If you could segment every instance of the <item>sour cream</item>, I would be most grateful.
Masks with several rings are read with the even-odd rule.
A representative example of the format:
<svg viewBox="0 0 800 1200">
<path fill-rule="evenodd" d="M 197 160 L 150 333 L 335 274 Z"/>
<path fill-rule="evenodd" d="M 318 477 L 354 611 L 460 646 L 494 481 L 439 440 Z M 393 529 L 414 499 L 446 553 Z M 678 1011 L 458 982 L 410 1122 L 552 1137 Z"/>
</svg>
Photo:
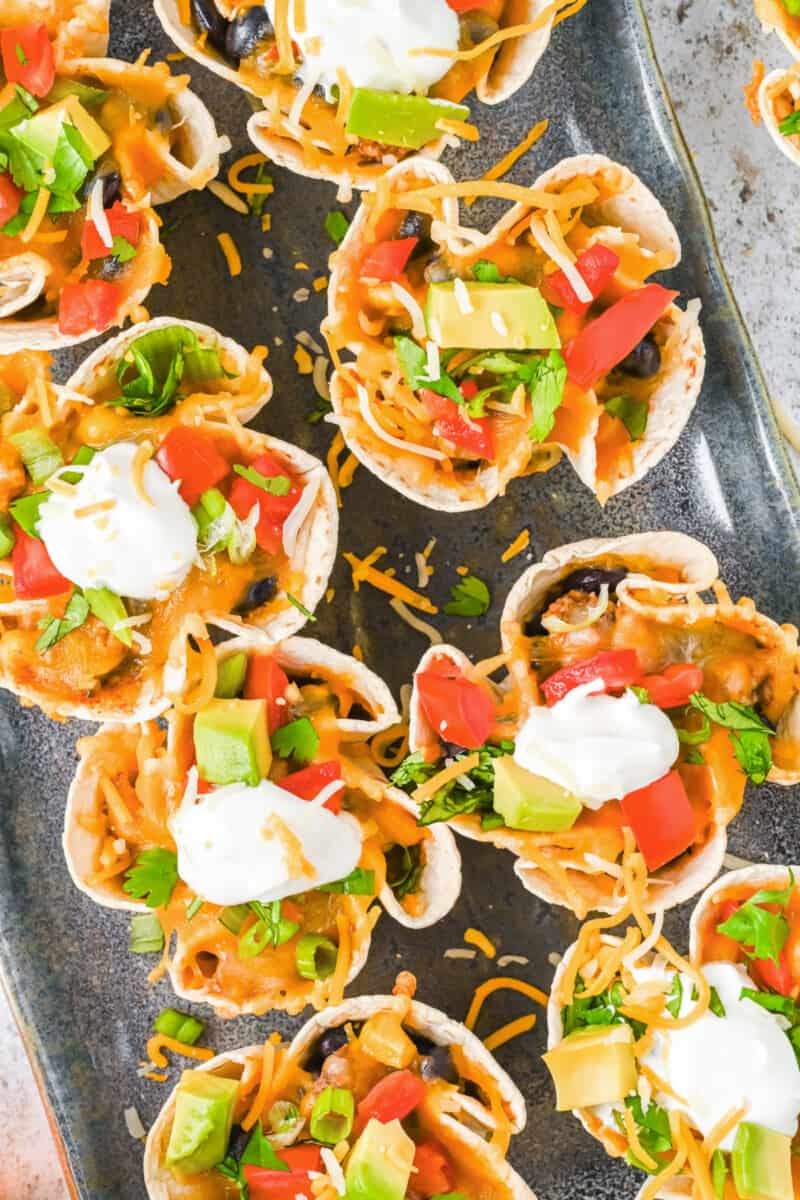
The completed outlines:
<svg viewBox="0 0 800 1200">
<path fill-rule="evenodd" d="M 305 31 L 298 34 L 294 22 L 294 5 L 291 9 L 290 23 L 293 39 L 300 49 L 302 60 L 298 73 L 303 83 L 321 84 L 330 100 L 332 88 L 337 84 L 337 68 L 343 69 L 353 86 L 404 93 L 425 92 L 445 75 L 452 65 L 452 59 L 432 56 L 409 56 L 409 50 L 433 47 L 457 51 L 459 40 L 459 23 L 457 15 L 444 0 L 396 0 L 390 5 L 384 0 L 305 0 Z M 275 0 L 267 0 L 267 10 L 274 24 Z"/>
<path fill-rule="evenodd" d="M 655 1031 L 652 1047 L 643 1060 L 686 1104 L 681 1104 L 668 1095 L 656 1093 L 660 1106 L 684 1112 L 694 1127 L 704 1136 L 733 1108 L 746 1107 L 745 1120 L 793 1137 L 800 1113 L 800 1068 L 781 1023 L 782 1018 L 739 996 L 743 988 L 754 986 L 744 968 L 731 963 L 720 962 L 704 965 L 703 974 L 718 993 L 726 1016 L 718 1017 L 709 1010 L 697 1021 L 675 1032 Z M 691 980 L 683 976 L 683 994 L 680 1016 L 686 1015 L 693 1008 Z M 738 1123 L 720 1144 L 723 1150 L 732 1150 Z"/>
<path fill-rule="evenodd" d="M 602 684 L 597 681 L 576 687 L 553 707 L 534 707 L 517 735 L 514 758 L 524 768 L 565 788 L 588 808 L 597 809 L 609 800 L 618 799 L 661 778 L 669 771 L 678 756 L 679 742 L 673 725 L 662 711 L 653 704 L 642 704 L 631 691 L 617 697 L 597 693 Z"/>
<path fill-rule="evenodd" d="M 135 443 L 117 443 L 97 453 L 68 497 L 54 491 L 40 509 L 39 533 L 54 564 L 65 577 L 82 588 L 108 588 L 117 595 L 140 600 L 163 599 L 183 581 L 197 556 L 197 528 L 188 506 L 179 495 L 177 487 L 153 460 L 147 461 L 142 474 L 144 490 L 153 502 L 149 504 L 135 487 L 132 466 L 137 450 Z M 87 514 L 83 511 L 99 504 L 108 506 Z"/>
<path fill-rule="evenodd" d="M 358 866 L 363 840 L 358 822 L 348 814 L 336 815 L 320 805 L 300 799 L 270 781 L 262 780 L 256 787 L 235 783 L 194 798 L 188 790 L 169 825 L 177 846 L 179 875 L 195 892 L 214 904 L 231 905 L 257 900 L 268 903 L 345 878 Z"/>
</svg>

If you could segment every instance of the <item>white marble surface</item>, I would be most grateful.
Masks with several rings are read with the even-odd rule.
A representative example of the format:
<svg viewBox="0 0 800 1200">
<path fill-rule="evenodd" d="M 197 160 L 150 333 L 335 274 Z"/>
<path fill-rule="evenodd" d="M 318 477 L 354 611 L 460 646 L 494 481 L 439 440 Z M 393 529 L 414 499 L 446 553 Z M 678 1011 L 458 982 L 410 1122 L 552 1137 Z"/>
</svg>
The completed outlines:
<svg viewBox="0 0 800 1200">
<path fill-rule="evenodd" d="M 787 54 L 779 42 L 762 36 L 752 13 L 752 0 L 728 0 L 724 5 L 703 0 L 644 0 L 652 25 L 657 52 L 712 209 L 723 258 L 773 396 L 790 406 L 797 405 L 798 358 L 793 350 L 796 338 L 793 284 L 800 259 L 800 235 L 795 209 L 800 174 L 776 151 L 764 129 L 754 129 L 743 107 L 742 88 L 749 78 L 754 57 L 763 57 L 769 69 L 787 62 Z M 67 1195 L 33 1081 L 4 1000 L 0 994 L 0 1127 L 4 1132 L 4 1152 L 0 1157 L 0 1196 L 20 1200 L 65 1200 Z"/>
</svg>

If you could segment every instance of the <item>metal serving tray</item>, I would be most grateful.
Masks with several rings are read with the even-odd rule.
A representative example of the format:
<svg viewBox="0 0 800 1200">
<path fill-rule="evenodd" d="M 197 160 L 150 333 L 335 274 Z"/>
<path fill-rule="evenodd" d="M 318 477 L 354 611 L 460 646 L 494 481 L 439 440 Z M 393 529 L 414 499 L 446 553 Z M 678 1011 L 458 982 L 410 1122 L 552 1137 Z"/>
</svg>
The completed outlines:
<svg viewBox="0 0 800 1200">
<path fill-rule="evenodd" d="M 567 154 L 597 150 L 633 167 L 662 199 L 683 238 L 683 264 L 668 277 L 684 298 L 701 297 L 709 366 L 700 403 L 678 447 L 643 481 L 601 510 L 565 462 L 550 474 L 518 481 L 486 511 L 452 516 L 427 512 L 386 489 L 362 467 L 344 498 L 340 548 L 362 554 L 383 543 L 400 574 L 431 536 L 437 537 L 431 595 L 438 604 L 447 600 L 457 564 L 467 563 L 492 585 L 493 608 L 481 621 L 436 617 L 444 636 L 477 656 L 495 651 L 501 603 L 527 557 L 501 565 L 499 555 L 522 527 L 532 528 L 530 559 L 557 545 L 588 536 L 661 528 L 685 530 L 707 541 L 720 558 L 724 579 L 778 619 L 797 622 L 798 489 L 780 442 L 761 376 L 717 256 L 706 207 L 662 83 L 639 0 L 593 0 L 578 17 L 560 26 L 530 85 L 504 107 L 476 110 L 481 142 L 451 161 L 460 177 L 480 173 L 514 144 L 537 118 L 551 117 L 550 132 L 512 175 L 522 183 Z M 167 1094 L 167 1087 L 136 1078 L 152 1019 L 172 997 L 166 981 L 153 990 L 146 981 L 150 960 L 129 954 L 127 916 L 98 908 L 74 889 L 64 865 L 60 842 L 64 801 L 73 768 L 75 739 L 89 727 L 52 722 L 5 694 L 0 697 L 0 953 L 3 974 L 68 1165 L 71 1189 L 84 1200 L 141 1200 L 141 1145 L 127 1134 L 122 1109 L 134 1104 L 147 1125 Z M 308 377 L 299 378 L 292 357 L 296 331 L 316 332 L 324 311 L 324 293 L 298 303 L 292 295 L 322 272 L 331 246 L 323 230 L 324 215 L 335 203 L 334 188 L 276 171 L 272 233 L 223 207 L 210 193 L 189 195 L 164 211 L 166 245 L 175 262 L 171 283 L 150 294 L 151 311 L 205 321 L 248 346 L 267 341 L 276 394 L 258 426 L 323 455 L 331 436 L 331 426 L 308 424 L 315 397 Z M 513 972 L 546 988 L 554 970 L 548 957 L 571 942 L 578 926 L 571 917 L 530 897 L 513 877 L 511 856 L 463 841 L 464 889 L 459 907 L 438 928 L 417 934 L 380 919 L 370 960 L 355 987 L 362 992 L 389 990 L 398 968 L 412 969 L 420 979 L 420 997 L 463 1019 L 474 987 L 496 970 L 482 955 L 470 962 L 442 958 L 472 923 L 487 931 L 502 952 L 526 955 L 531 965 Z M 552 1087 L 539 1057 L 546 1036 L 542 1019 L 534 1031 L 498 1052 L 528 1101 L 528 1128 L 513 1144 L 511 1159 L 544 1200 L 633 1197 L 642 1177 L 606 1155 L 570 1116 L 554 1113 Z M 410 677 L 426 642 L 400 623 L 381 596 L 367 588 L 354 595 L 342 560 L 335 570 L 336 599 L 307 631 L 348 650 L 358 641 L 367 660 L 396 689 Z M 748 859 L 793 861 L 800 832 L 792 794 L 766 787 L 750 791 L 744 811 L 732 827 L 730 849 Z M 157 58 L 173 50 L 144 0 L 114 0 L 112 53 L 131 60 L 149 45 Z M 195 84 L 234 143 L 234 156 L 246 152 L 247 96 L 199 68 Z M 209 1022 L 206 1043 L 222 1050 L 262 1039 L 271 1028 L 287 1030 L 300 1022 L 270 1018 Z M 478 1031 L 483 1035 L 525 1010 L 527 1001 L 502 993 L 491 1000 Z M 234 235 L 245 265 L 240 277 L 230 280 L 214 235 L 225 228 Z M 667 923 L 685 949 L 686 907 Z M 83 355 L 63 355 L 63 370 Z"/>
</svg>

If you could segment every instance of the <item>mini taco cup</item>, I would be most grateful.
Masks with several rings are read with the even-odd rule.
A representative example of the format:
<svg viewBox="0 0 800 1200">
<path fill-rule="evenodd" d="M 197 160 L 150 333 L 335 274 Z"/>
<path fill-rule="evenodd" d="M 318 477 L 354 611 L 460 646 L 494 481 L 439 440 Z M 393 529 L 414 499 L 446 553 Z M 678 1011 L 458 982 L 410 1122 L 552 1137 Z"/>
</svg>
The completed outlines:
<svg viewBox="0 0 800 1200">
<path fill-rule="evenodd" d="M 285 1085 L 279 1089 L 286 1100 L 295 1096 L 303 1124 L 295 1137 L 302 1139 L 306 1133 L 310 1101 L 304 1101 L 297 1082 L 300 1078 L 315 1096 L 335 1067 L 338 1080 L 350 1080 L 349 1050 L 341 1050 L 325 1057 L 326 1043 L 333 1045 L 332 1033 L 346 1028 L 362 1030 L 372 1018 L 395 1024 L 418 1048 L 407 1069 L 416 1074 L 422 1070 L 423 1051 L 448 1058 L 450 1082 L 445 1089 L 450 1102 L 446 1108 L 433 1098 L 439 1082 L 418 1105 L 413 1136 L 417 1145 L 435 1140 L 447 1177 L 460 1188 L 479 1188 L 499 1200 L 533 1200 L 533 1192 L 506 1162 L 506 1149 L 511 1136 L 525 1127 L 525 1102 L 514 1084 L 474 1035 L 441 1012 L 406 996 L 361 996 L 315 1016 L 302 1027 L 290 1045 L 276 1048 L 277 1070 Z M 176 1111 L 177 1090 L 166 1102 L 149 1133 L 144 1156 L 145 1182 L 150 1200 L 177 1200 L 176 1178 L 165 1162 Z M 251 1120 L 253 1100 L 261 1078 L 265 1051 L 254 1045 L 238 1052 L 220 1055 L 203 1065 L 199 1070 L 241 1080 L 234 1110 L 234 1123 Z M 372 1078 L 387 1077 L 387 1068 L 372 1064 Z M 181 1180 L 183 1195 L 192 1197 L 191 1178 Z M 194 1177 L 199 1186 L 208 1185 L 210 1171 Z M 263 1104 L 261 1119 L 265 1130 L 270 1129 Z M 273 1091 L 267 1099 L 274 1104 L 280 1097 Z M 357 1084 L 355 1102 L 364 1100 Z M 349 1158 L 341 1159 L 346 1173 Z M 350 1135 L 350 1149 L 355 1142 L 355 1135 Z"/>
<path fill-rule="evenodd" d="M 303 904 L 291 903 L 295 930 L 290 945 L 247 956 L 243 948 L 247 907 L 235 933 L 231 927 L 232 907 L 207 901 L 189 921 L 185 908 L 193 889 L 180 877 L 166 905 L 156 911 L 168 940 L 162 965 L 178 997 L 211 1005 L 224 1017 L 278 1010 L 296 1014 L 309 1003 L 318 1008 L 336 1001 L 365 964 L 378 911 L 372 904 L 377 899 L 400 924 L 422 929 L 441 919 L 456 902 L 461 886 L 460 859 L 450 830 L 442 829 L 420 839 L 409 798 L 388 783 L 366 748 L 371 735 L 395 725 L 400 717 L 386 685 L 363 664 L 312 639 L 292 637 L 274 646 L 256 630 L 249 630 L 216 647 L 217 670 L 224 673 L 226 663 L 246 671 L 248 681 L 267 666 L 282 682 L 270 681 L 269 724 L 273 729 L 273 704 L 284 705 L 294 721 L 306 715 L 319 731 L 318 759 L 322 762 L 317 782 L 307 779 L 298 795 L 303 803 L 330 786 L 332 765 L 346 786 L 344 812 L 335 822 L 325 814 L 335 838 L 338 821 L 357 822 L 362 831 L 361 864 L 373 890 L 323 894 L 309 884 Z M 77 887 L 102 907 L 147 914 L 147 903 L 126 891 L 126 873 L 142 853 L 156 846 L 175 851 L 171 821 L 192 783 L 194 712 L 182 702 L 167 715 L 166 733 L 153 723 L 136 728 L 109 724 L 79 743 L 79 766 L 68 796 L 63 843 L 68 868 Z M 313 980 L 301 975 L 295 961 L 296 942 L 310 932 L 335 940 L 336 971 Z M 287 765 L 276 753 L 269 771 L 278 782 L 287 778 Z M 192 709 L 202 713 L 209 701 L 194 700 Z M 248 697 L 261 690 L 247 682 Z M 389 871 L 394 869 L 398 880 L 390 885 Z"/>
<path fill-rule="evenodd" d="M 215 617 L 237 632 L 254 625 L 273 642 L 297 632 L 322 597 L 334 559 L 338 521 L 333 487 L 321 463 L 301 449 L 242 426 L 235 414 L 242 408 L 256 410 L 271 394 L 271 382 L 257 350 L 251 354 L 206 327 L 160 320 L 149 324 L 138 340 L 126 337 L 97 352 L 65 388 L 47 383 L 45 367 L 0 422 L 5 469 L 6 556 L 0 563 L 4 628 L 0 644 L 0 677 L 4 686 L 53 715 L 120 722 L 148 720 L 169 706 L 169 693 L 206 670 L 209 642 L 203 619 Z M 18 448 L 20 437 L 29 456 L 43 446 L 53 457 L 36 483 Z M 185 390 L 161 407 L 171 373 L 180 358 Z M 81 613 L 90 577 L 102 585 L 103 605 Z M 147 400 L 132 395 L 150 371 L 158 375 Z M 158 497 L 156 512 L 136 483 L 139 470 Z M 81 472 L 68 469 L 78 453 L 92 460 Z M 272 493 L 267 486 L 254 462 L 277 478 Z M 79 623 L 61 627 L 69 603 Z M 77 514 L 87 523 L 77 541 L 73 524 Z M 41 521 L 49 512 L 57 524 L 41 533 Z M 121 544 L 118 554 L 104 548 L 110 535 Z M 50 493 L 44 505 L 30 499 L 37 491 Z M 217 408 L 225 411 L 226 421 L 209 419 Z M 196 498 L 208 490 L 210 510 Z M 112 367 L 122 364 L 121 383 Z M 153 554 L 144 555 L 152 534 Z"/>
<path fill-rule="evenodd" d="M 369 469 L 407 497 L 436 510 L 465 511 L 486 506 L 517 477 L 555 465 L 563 452 L 601 503 L 643 477 L 676 444 L 703 384 L 705 355 L 696 302 L 683 312 L 658 285 L 645 283 L 651 273 L 677 265 L 681 244 L 667 214 L 646 186 L 629 170 L 601 156 L 580 156 L 565 160 L 539 177 L 530 189 L 483 183 L 457 185 L 444 166 L 419 159 L 393 167 L 375 194 L 364 201 L 332 262 L 328 315 L 323 327 L 337 368 L 330 384 L 334 413 L 351 450 Z M 612 342 L 622 347 L 632 328 L 648 328 L 633 352 L 588 384 L 580 359 L 582 346 L 600 317 Z M 458 193 L 466 190 L 517 200 L 485 235 L 459 224 Z M 557 266 L 578 257 L 596 292 L 579 276 L 593 301 L 587 308 Z M 396 275 L 382 265 L 394 242 L 408 246 L 406 235 L 418 237 Z M 450 287 L 460 314 L 444 329 L 437 315 L 431 331 L 423 309 L 446 313 L 452 305 L 443 289 Z M 485 290 L 497 282 L 521 289 L 507 316 L 503 289 Z M 454 347 L 470 314 L 478 311 L 469 332 L 470 350 Z M 554 322 L 551 307 L 561 294 L 567 286 L 572 298 Z M 510 328 L 523 303 L 532 312 L 515 334 Z M 434 367 L 440 371 L 439 395 L 424 386 Z M 545 230 L 545 221 L 558 225 L 564 251 Z M 546 391 L 553 400 L 549 422 L 540 415 Z M 438 334 L 438 360 L 430 358 L 431 332 Z M 495 346 L 475 354 L 477 336 Z M 607 263 L 603 274 L 593 275 L 598 255 Z M 532 352 L 513 347 L 539 344 Z"/>
<path fill-rule="evenodd" d="M 756 14 L 766 32 L 775 32 L 792 55 L 796 58 L 800 58 L 800 17 L 790 14 L 786 5 L 782 0 L 754 0 Z"/>
<path fill-rule="evenodd" d="M 795 166 L 800 166 L 800 133 L 781 132 L 781 125 L 800 111 L 800 63 L 787 70 L 779 69 L 767 75 L 761 83 L 758 94 L 758 104 L 765 126 L 777 147 Z"/>
<path fill-rule="evenodd" d="M 629 685 L 640 671 L 644 687 L 661 688 L 661 705 L 687 705 L 689 694 L 668 698 L 661 682 L 674 669 L 691 667 L 686 687 L 752 707 L 754 728 L 763 729 L 760 744 L 772 742 L 770 782 L 787 783 L 797 778 L 798 651 L 795 627 L 777 625 L 745 598 L 734 604 L 717 576 L 717 563 L 709 550 L 694 539 L 678 533 L 652 533 L 578 543 L 551 551 L 516 582 L 506 602 L 501 623 L 503 655 L 477 668 L 454 646 L 432 646 L 417 668 L 410 716 L 409 748 L 428 763 L 437 763 L 445 753 L 441 736 L 427 715 L 417 680 L 428 671 L 465 679 L 488 695 L 493 716 L 477 735 L 504 755 L 501 739 L 514 740 L 532 711 L 544 703 L 541 687 L 556 669 L 625 647 L 637 651 Z M 484 808 L 474 809 L 468 790 L 460 800 L 433 803 L 436 787 L 426 779 L 412 797 L 424 798 L 423 818 L 435 813 L 463 835 L 513 852 L 516 872 L 525 887 L 543 900 L 571 908 L 581 919 L 592 910 L 611 913 L 623 904 L 619 860 L 624 851 L 624 826 L 630 818 L 616 801 L 602 801 L 593 811 L 583 808 L 562 833 L 527 832 L 493 820 L 486 826 Z M 687 707 L 669 710 L 687 739 L 667 769 L 670 777 L 678 774 L 692 814 L 680 852 L 676 843 L 667 854 L 654 852 L 645 898 L 648 911 L 666 910 L 699 893 L 721 868 L 726 846 L 726 828 L 744 802 L 745 774 L 737 760 L 730 730 L 708 719 L 698 734 Z M 732 670 L 743 663 L 749 690 L 742 690 Z M 508 675 L 497 685 L 488 682 L 488 676 L 504 668 Z M 700 596 L 710 588 L 716 596 L 713 604 Z M 756 768 L 751 777 L 764 781 Z"/>
</svg>

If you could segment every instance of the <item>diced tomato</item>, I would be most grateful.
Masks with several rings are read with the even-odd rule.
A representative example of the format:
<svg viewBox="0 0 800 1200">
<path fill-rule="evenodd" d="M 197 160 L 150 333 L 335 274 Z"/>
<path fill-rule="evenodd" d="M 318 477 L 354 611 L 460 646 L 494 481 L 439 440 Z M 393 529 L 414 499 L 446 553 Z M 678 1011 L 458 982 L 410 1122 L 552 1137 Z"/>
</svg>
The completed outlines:
<svg viewBox="0 0 800 1200">
<path fill-rule="evenodd" d="M 246 1164 L 242 1169 L 246 1181 L 249 1187 L 250 1200 L 295 1200 L 299 1197 L 311 1200 L 312 1196 L 310 1179 L 308 1173 L 292 1171 L 283 1172 Z"/>
<path fill-rule="evenodd" d="M 424 388 L 419 391 L 419 396 L 434 424 L 434 433 L 477 458 L 493 460 L 495 453 L 494 440 L 490 418 L 472 418 L 454 400 Z M 470 379 L 460 386 L 462 394 L 468 401 L 477 393 L 477 385 Z"/>
<path fill-rule="evenodd" d="M 0 31 L 0 44 L 3 67 L 7 82 L 19 84 L 34 96 L 43 97 L 49 93 L 55 81 L 55 57 L 45 24 L 37 24 L 7 28 Z"/>
<path fill-rule="evenodd" d="M 278 1156 L 289 1168 L 293 1172 L 315 1172 L 319 1173 L 324 1170 L 322 1162 L 321 1147 L 313 1144 L 302 1144 L 282 1149 L 278 1152 Z"/>
<path fill-rule="evenodd" d="M 413 1190 L 426 1199 L 435 1196 L 450 1192 L 453 1186 L 453 1178 L 447 1153 L 441 1145 L 433 1140 L 416 1145 L 414 1160 Z"/>
<path fill-rule="evenodd" d="M 386 281 L 398 280 L 402 275 L 410 257 L 419 239 L 415 236 L 375 243 L 368 248 L 361 262 L 361 276 Z"/>
<path fill-rule="evenodd" d="M 672 770 L 660 779 L 625 796 L 620 802 L 626 822 L 631 827 L 649 871 L 653 871 L 673 860 L 690 847 L 695 838 L 696 826 L 694 814 L 684 784 L 678 771 Z"/>
<path fill-rule="evenodd" d="M 117 315 L 122 297 L 122 292 L 116 284 L 102 280 L 89 279 L 79 283 L 68 283 L 63 286 L 60 297 L 58 326 L 61 333 L 67 336 L 80 336 L 91 331 L 102 332 L 113 323 Z"/>
<path fill-rule="evenodd" d="M 190 426 L 176 425 L 166 435 L 160 445 L 155 457 L 158 464 L 171 480 L 180 480 L 179 494 L 190 507 L 198 502 L 203 492 L 215 486 L 229 475 L 231 469 L 229 463 L 217 450 L 212 437 Z"/>
<path fill-rule="evenodd" d="M 277 554 L 281 547 L 283 525 L 302 494 L 302 489 L 293 481 L 287 494 L 283 496 L 274 495 L 238 475 L 231 488 L 229 500 L 239 519 L 246 518 L 255 504 L 259 504 L 259 519 L 256 528 L 256 539 L 259 546 L 268 554 Z M 249 465 L 266 479 L 289 475 L 287 467 L 271 454 L 262 454 Z"/>
<path fill-rule="evenodd" d="M 578 256 L 575 266 L 586 284 L 594 299 L 598 298 L 613 278 L 620 261 L 619 256 L 608 248 L 600 244 L 595 244 Z M 541 289 L 547 302 L 578 314 L 583 314 L 588 311 L 591 302 L 585 302 L 580 300 L 565 273 L 561 269 L 545 279 Z"/>
<path fill-rule="evenodd" d="M 486 4 L 486 0 L 447 0 L 448 6 L 458 13 L 464 13 L 484 8 Z"/>
<path fill-rule="evenodd" d="M 0 177 L 0 226 L 3 226 L 17 215 L 24 195 L 23 190 L 17 187 L 8 173 L 2 173 Z"/>
<path fill-rule="evenodd" d="M 303 769 L 286 776 L 279 781 L 281 787 L 302 799 L 312 801 L 328 784 L 341 779 L 341 765 L 337 759 L 327 762 L 313 764 Z M 323 807 L 336 814 L 341 811 L 343 789 L 325 801 Z"/>
<path fill-rule="evenodd" d="M 384 1124 L 396 1119 L 402 1121 L 421 1103 L 426 1093 L 426 1086 L 420 1077 L 408 1070 L 393 1071 L 376 1084 L 358 1106 L 357 1130 L 359 1131 L 373 1118 Z"/>
<path fill-rule="evenodd" d="M 290 718 L 289 708 L 285 698 L 289 683 L 287 675 L 270 655 L 256 654 L 249 657 L 244 688 L 244 698 L 249 699 L 263 699 L 267 700 L 268 731 L 271 735 L 277 729 L 287 723 Z"/>
<path fill-rule="evenodd" d="M 787 997 L 792 992 L 793 982 L 789 959 L 787 942 L 779 953 L 779 962 L 777 966 L 771 958 L 763 959 L 751 959 L 748 965 L 756 974 L 765 987 Z M 740 902 L 729 900 L 720 905 L 718 926 L 725 923 L 740 907 Z"/>
<path fill-rule="evenodd" d="M 435 731 L 445 741 L 469 749 L 475 749 L 485 745 L 494 721 L 494 705 L 489 695 L 478 685 L 457 674 L 447 677 L 435 671 L 426 671 L 415 674 L 415 685 L 424 714 Z"/>
<path fill-rule="evenodd" d="M 198 794 L 207 794 L 214 790 L 215 786 L 214 784 L 198 776 L 197 785 L 197 790 Z"/>
<path fill-rule="evenodd" d="M 141 227 L 141 217 L 139 212 L 129 210 L 121 201 L 116 201 L 112 207 L 106 210 L 109 227 L 112 238 L 118 236 L 124 238 L 134 247 L 138 244 Z M 106 258 L 111 252 L 111 248 L 104 243 L 94 223 L 87 219 L 83 227 L 81 246 L 83 256 L 88 259 Z"/>
<path fill-rule="evenodd" d="M 13 577 L 15 596 L 19 599 L 40 599 L 62 594 L 70 590 L 72 585 L 55 567 L 43 541 L 26 533 L 18 524 L 14 523 L 15 542 L 12 552 Z"/>
<path fill-rule="evenodd" d="M 691 695 L 702 689 L 703 679 L 703 669 L 690 663 L 668 665 L 661 674 L 643 677 L 638 683 L 647 690 L 653 703 L 663 709 L 675 708 L 688 704 Z"/>
<path fill-rule="evenodd" d="M 564 351 L 569 380 L 585 391 L 589 390 L 614 367 L 627 357 L 666 311 L 678 293 L 664 288 L 657 284 L 648 284 L 622 298 L 585 326 Z"/>
<path fill-rule="evenodd" d="M 573 663 L 559 670 L 544 681 L 542 688 L 547 704 L 551 706 L 562 699 L 572 690 L 581 685 L 598 680 L 603 683 L 605 691 L 621 690 L 638 682 L 641 676 L 641 668 L 636 650 L 620 650 L 616 651 L 602 651 L 590 658 Z"/>
</svg>

